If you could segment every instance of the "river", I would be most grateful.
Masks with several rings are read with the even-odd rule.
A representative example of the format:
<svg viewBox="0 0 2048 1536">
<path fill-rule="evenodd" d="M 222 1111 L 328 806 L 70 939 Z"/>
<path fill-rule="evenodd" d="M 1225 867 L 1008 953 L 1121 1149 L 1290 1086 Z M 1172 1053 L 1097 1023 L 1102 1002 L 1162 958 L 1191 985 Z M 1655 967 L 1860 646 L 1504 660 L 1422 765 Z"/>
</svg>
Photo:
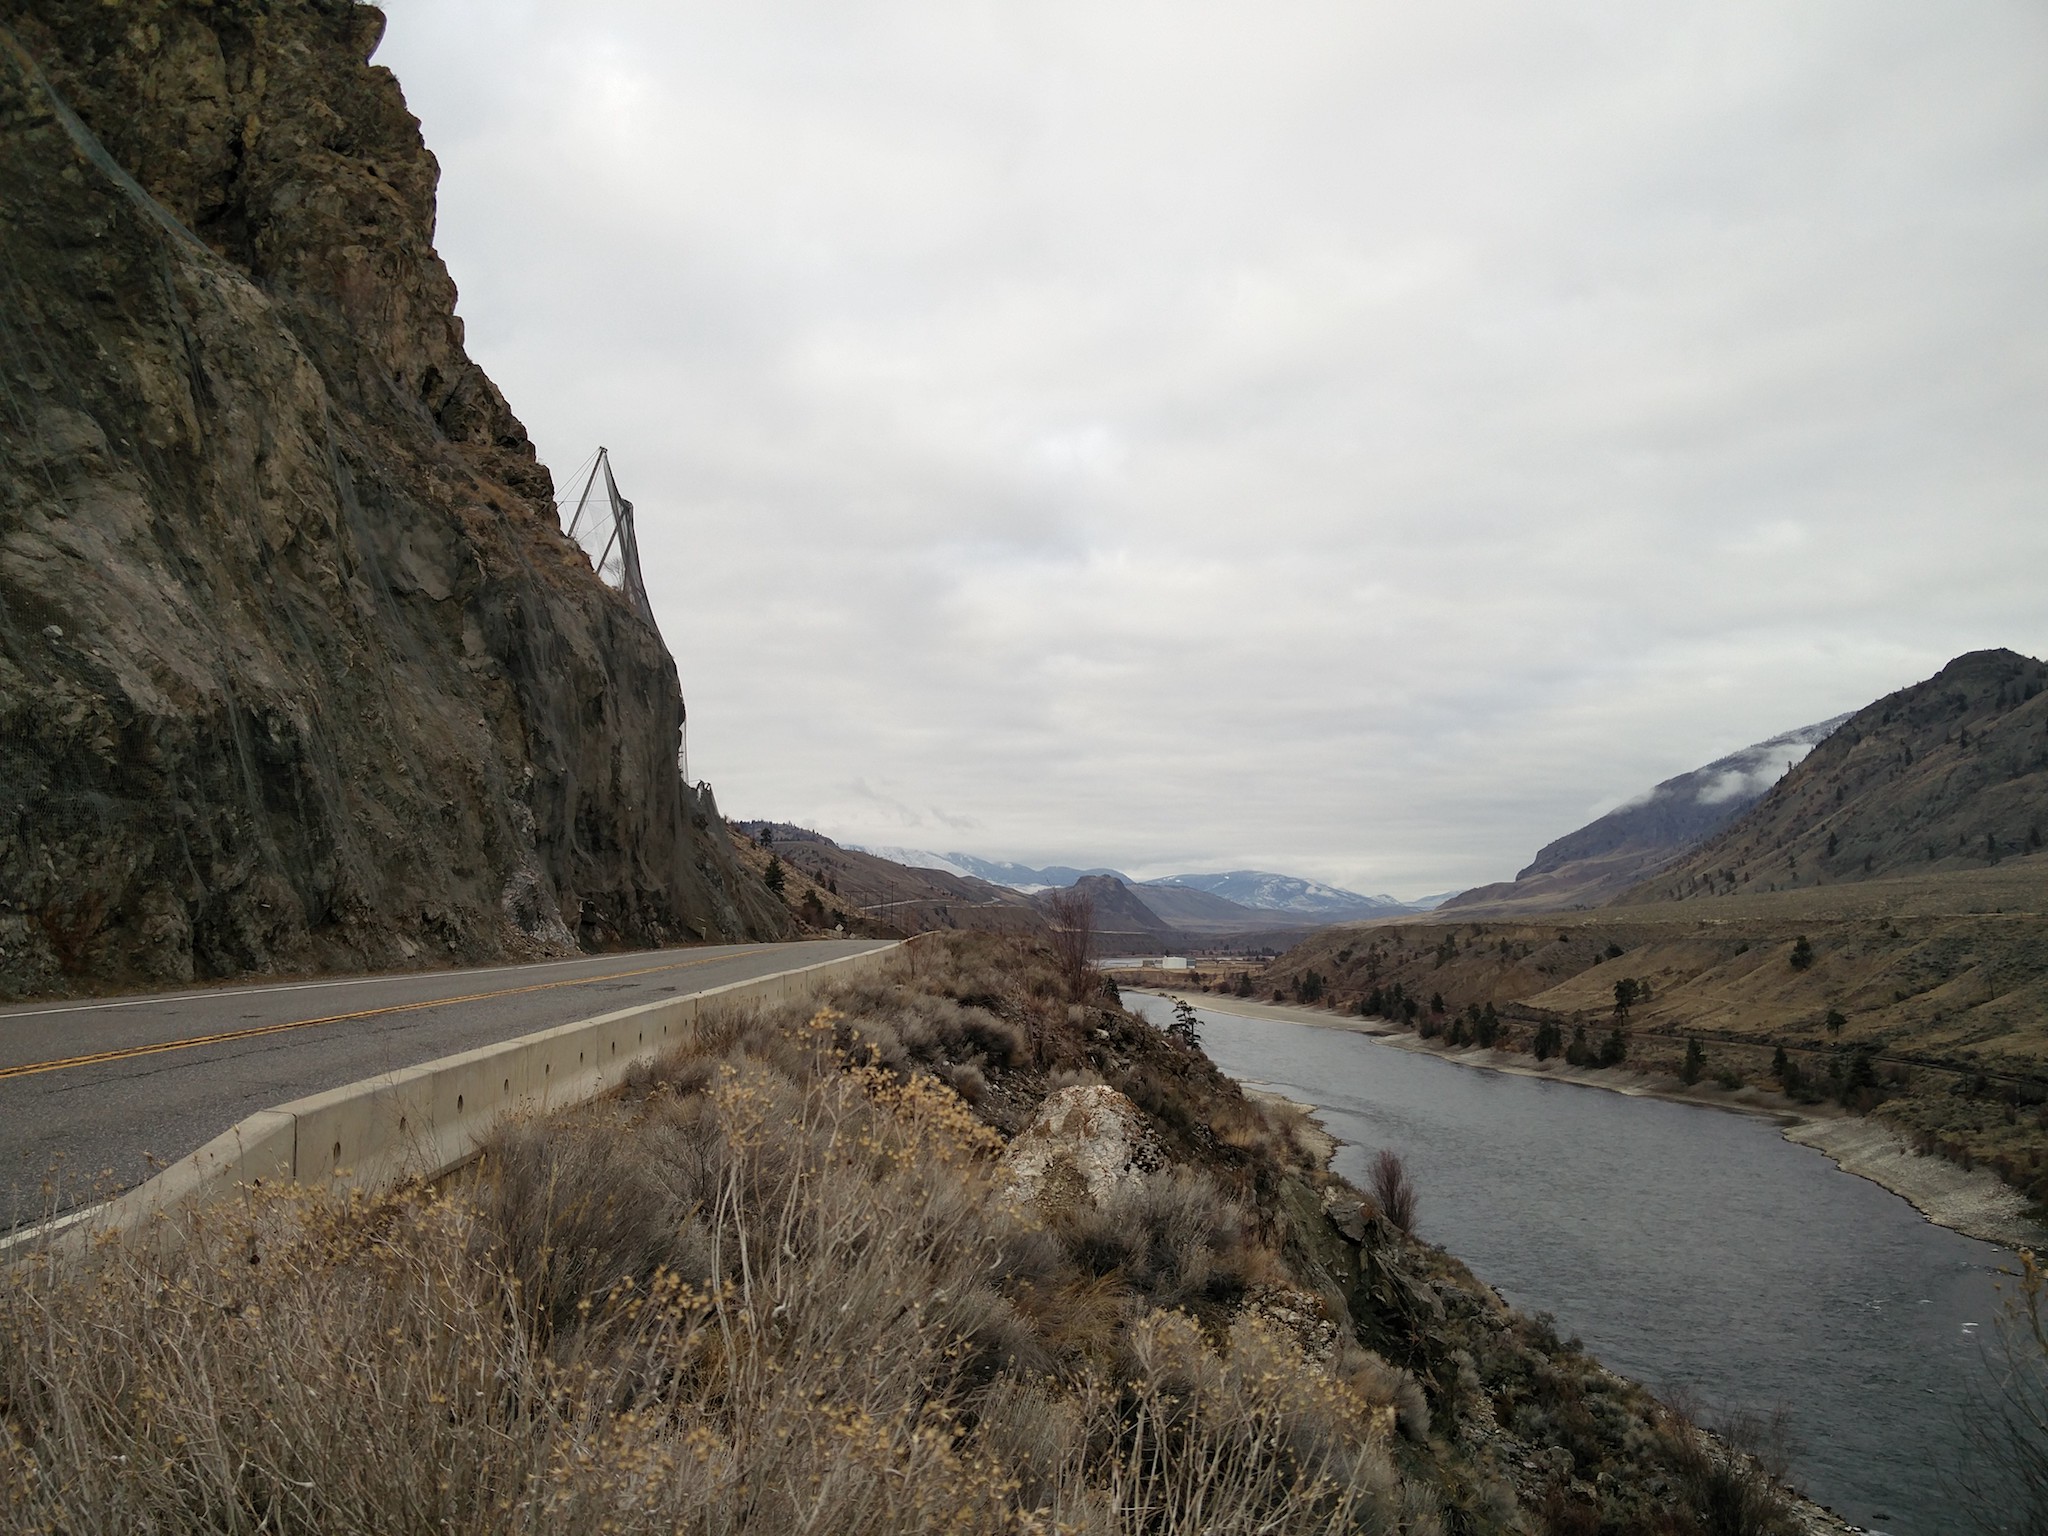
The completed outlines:
<svg viewBox="0 0 2048 1536">
<path fill-rule="evenodd" d="M 1662 1393 L 1683 1386 L 1712 1411 L 1788 1411 L 1795 1436 L 1794 1482 L 1853 1522 L 1895 1536 L 1942 1536 L 1974 1529 L 1958 1512 L 1954 1481 L 1973 1472 L 1962 1416 L 1983 1378 L 1999 1304 L 1997 1272 L 2017 1266 L 2010 1252 L 1931 1224 L 1899 1197 L 1782 1138 L 1773 1123 L 1750 1116 L 1470 1067 L 1388 1046 L 1358 1033 L 1201 1010 L 1203 1048 L 1228 1075 L 1312 1105 L 1340 1145 L 1335 1170 L 1362 1183 L 1367 1160 L 1384 1146 L 1399 1151 L 1421 1193 L 1420 1235 L 1449 1249 L 1520 1309 L 1552 1313 L 1562 1334 L 1577 1334 L 1604 1363 Z M 1130 993 L 1129 1006 L 1162 1024 L 1171 1010 L 1165 998 Z"/>
</svg>

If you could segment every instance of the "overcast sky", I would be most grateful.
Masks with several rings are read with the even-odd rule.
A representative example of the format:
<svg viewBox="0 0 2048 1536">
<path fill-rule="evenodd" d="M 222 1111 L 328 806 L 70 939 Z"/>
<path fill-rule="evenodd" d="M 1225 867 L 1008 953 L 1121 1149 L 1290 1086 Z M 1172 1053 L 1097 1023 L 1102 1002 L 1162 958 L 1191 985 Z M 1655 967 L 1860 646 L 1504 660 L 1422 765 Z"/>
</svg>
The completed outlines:
<svg viewBox="0 0 2048 1536">
<path fill-rule="evenodd" d="M 1165 872 L 1257 866 L 1405 896 L 1508 877 L 1542 844 L 1670 774 L 1869 701 L 1979 646 L 2048 653 L 2048 15 L 2038 0 L 1607 3 L 1129 0 L 722 0 L 395 0 L 383 49 L 443 166 L 438 244 L 459 285 L 470 344 L 561 476 L 603 441 L 637 510 L 647 577 L 690 704 L 692 764 L 729 814 L 793 819 L 848 840 Z"/>
</svg>

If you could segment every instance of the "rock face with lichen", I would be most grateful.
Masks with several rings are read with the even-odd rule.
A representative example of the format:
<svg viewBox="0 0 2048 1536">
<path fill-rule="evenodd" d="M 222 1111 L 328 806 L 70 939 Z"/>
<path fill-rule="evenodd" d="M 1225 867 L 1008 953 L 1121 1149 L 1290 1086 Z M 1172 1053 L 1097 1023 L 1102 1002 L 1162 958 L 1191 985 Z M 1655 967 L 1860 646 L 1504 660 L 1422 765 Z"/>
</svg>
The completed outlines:
<svg viewBox="0 0 2048 1536">
<path fill-rule="evenodd" d="M 1001 1181 L 1015 1198 L 1053 1214 L 1082 1205 L 1103 1206 L 1118 1190 L 1134 1186 L 1146 1171 L 1163 1166 L 1165 1160 L 1147 1126 L 1144 1115 L 1126 1095 L 1101 1083 L 1064 1087 L 1048 1096 L 1027 1127 L 1006 1146 L 1000 1164 Z"/>
<path fill-rule="evenodd" d="M 369 64 L 383 15 L 347 0 L 178 0 L 111 6 L 92 0 L 0 0 L 0 994 L 109 981 L 176 981 L 263 969 L 359 966 L 782 933 L 788 918 L 736 870 L 715 806 L 676 772 L 681 693 L 666 647 L 557 528 L 551 479 L 503 398 L 465 353 L 452 282 L 432 246 L 437 168 L 390 72 Z"/>
</svg>

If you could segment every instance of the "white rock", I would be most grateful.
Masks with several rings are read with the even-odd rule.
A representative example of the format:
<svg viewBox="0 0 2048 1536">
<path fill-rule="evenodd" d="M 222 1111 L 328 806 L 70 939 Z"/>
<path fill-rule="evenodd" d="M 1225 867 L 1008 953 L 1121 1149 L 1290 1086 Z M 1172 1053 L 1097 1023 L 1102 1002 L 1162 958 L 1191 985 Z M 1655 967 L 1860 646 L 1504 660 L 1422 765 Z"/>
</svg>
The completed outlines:
<svg viewBox="0 0 2048 1536">
<path fill-rule="evenodd" d="M 1121 1186 L 1136 1182 L 1149 1159 L 1150 1141 L 1141 1112 L 1124 1094 L 1099 1084 L 1068 1087 L 1048 1097 L 1028 1127 L 1011 1141 L 1000 1162 L 1007 1187 L 1021 1200 L 1055 1208 L 1068 1207 L 1082 1199 L 1099 1205 Z"/>
</svg>

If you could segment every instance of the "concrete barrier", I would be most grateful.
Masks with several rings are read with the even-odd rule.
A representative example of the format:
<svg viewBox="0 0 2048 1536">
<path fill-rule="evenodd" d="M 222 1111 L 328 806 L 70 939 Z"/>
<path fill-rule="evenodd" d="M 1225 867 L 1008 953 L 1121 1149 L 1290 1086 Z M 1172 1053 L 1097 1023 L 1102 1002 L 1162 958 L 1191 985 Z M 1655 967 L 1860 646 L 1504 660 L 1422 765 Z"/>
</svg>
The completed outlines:
<svg viewBox="0 0 2048 1536">
<path fill-rule="evenodd" d="M 701 1014 L 728 1008 L 755 1008 L 813 996 L 823 986 L 876 973 L 899 946 L 891 946 L 577 1021 L 346 1085 L 253 1114 L 147 1181 L 66 1227 L 61 1242 L 82 1245 L 98 1234 L 132 1229 L 176 1207 L 216 1203 L 242 1188 L 274 1184 L 377 1189 L 413 1175 L 436 1176 L 468 1160 L 492 1129 L 506 1117 L 569 1107 L 619 1086 L 630 1069 L 688 1041 Z"/>
</svg>

